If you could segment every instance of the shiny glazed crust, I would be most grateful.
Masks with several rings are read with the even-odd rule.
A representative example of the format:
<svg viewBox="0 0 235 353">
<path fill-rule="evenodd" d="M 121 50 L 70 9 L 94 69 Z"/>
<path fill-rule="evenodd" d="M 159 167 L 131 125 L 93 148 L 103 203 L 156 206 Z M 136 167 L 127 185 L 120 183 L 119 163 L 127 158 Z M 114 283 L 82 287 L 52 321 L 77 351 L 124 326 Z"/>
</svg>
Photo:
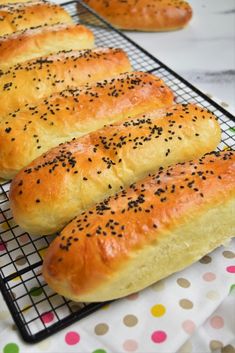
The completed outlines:
<svg viewBox="0 0 235 353">
<path fill-rule="evenodd" d="M 11 206 L 16 222 L 24 229 L 32 234 L 49 234 L 61 229 L 72 219 L 81 212 L 97 202 L 155 171 L 161 166 L 165 166 L 197 157 L 216 148 L 220 140 L 220 127 L 212 113 L 193 105 L 178 105 L 150 113 L 109 126 L 57 147 L 33 161 L 29 166 L 19 172 L 13 180 L 10 191 L 10 198 Z"/>
<path fill-rule="evenodd" d="M 3 120 L 0 129 L 0 177 L 7 178 L 12 178 L 17 172 L 43 153 L 56 146 L 60 143 L 65 142 L 75 137 L 79 137 L 102 127 L 107 124 L 126 119 L 135 115 L 154 109 L 172 105 L 174 103 L 173 98 L 173 94 L 170 89 L 166 86 L 162 80 L 148 73 L 136 72 L 123 74 L 109 80 L 99 81 L 92 85 L 88 84 L 82 88 L 74 90 L 64 91 L 37 102 L 37 104 L 27 106 L 8 116 Z"/>
<path fill-rule="evenodd" d="M 29 2 L 29 0 L 0 0 L 0 5 L 14 4 L 18 3 L 22 3 Z M 37 0 L 34 1 L 38 2 Z M 33 2 L 32 0 L 31 2 Z"/>
<path fill-rule="evenodd" d="M 92 32 L 86 27 L 81 25 L 56 24 L 54 25 L 34 27 L 33 28 L 20 31 L 1 37 L 0 38 L 0 69 L 5 70 L 9 67 L 22 62 L 61 51 L 66 50 L 70 50 L 91 49 L 94 45 L 94 37 Z"/>
<path fill-rule="evenodd" d="M 172 166 L 166 169 L 162 169 L 157 173 L 121 192 L 83 213 L 72 221 L 51 244 L 44 259 L 43 276 L 51 288 L 68 298 L 78 301 L 103 301 L 118 298 L 140 290 L 162 278 L 182 269 L 194 262 L 233 236 L 235 229 L 234 209 L 235 205 L 235 152 L 226 151 L 219 153 L 211 153 L 198 160 Z"/>
<path fill-rule="evenodd" d="M 166 31 L 179 29 L 185 26 L 190 20 L 192 16 L 192 10 L 190 6 L 186 1 L 176 0 L 129 0 L 125 1 L 121 0 L 84 0 L 88 5 L 110 22 L 117 27 L 129 30 L 152 31 Z"/>
<path fill-rule="evenodd" d="M 5 115 L 18 109 L 23 105 L 37 101 L 41 98 L 45 97 L 57 92 L 84 84 L 88 82 L 95 82 L 99 80 L 111 77 L 132 70 L 127 55 L 121 49 L 96 48 L 92 50 L 85 50 L 61 52 L 56 54 L 28 61 L 24 63 L 13 66 L 6 71 L 0 73 L 0 93 L 1 97 L 0 114 L 0 122 Z"/>
<path fill-rule="evenodd" d="M 48 25 L 59 23 L 65 23 L 72 24 L 73 22 L 70 16 L 61 6 L 51 3 L 39 1 L 38 2 L 29 2 L 13 4 L 9 4 L 0 6 L 0 36 L 1 36 L 32 27 L 43 25 L 47 24 Z"/>
</svg>

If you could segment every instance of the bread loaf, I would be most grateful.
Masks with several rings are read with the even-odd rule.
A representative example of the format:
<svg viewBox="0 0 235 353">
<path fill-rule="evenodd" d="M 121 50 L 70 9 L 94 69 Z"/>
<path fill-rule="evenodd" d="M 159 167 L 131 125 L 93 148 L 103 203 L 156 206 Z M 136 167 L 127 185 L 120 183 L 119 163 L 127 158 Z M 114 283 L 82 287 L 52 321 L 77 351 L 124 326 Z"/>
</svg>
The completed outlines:
<svg viewBox="0 0 235 353">
<path fill-rule="evenodd" d="M 34 102 L 41 98 L 45 97 L 57 92 L 89 82 L 93 82 L 120 74 L 132 70 L 127 55 L 120 49 L 96 48 L 92 50 L 88 50 L 61 52 L 57 54 L 32 60 L 21 64 L 18 64 L 1 73 L 0 74 L 0 93 L 1 97 L 0 114 L 0 122 L 5 115 L 18 109 L 23 105 Z"/>
<path fill-rule="evenodd" d="M 24 169 L 19 172 L 12 182 L 10 192 L 10 202 L 15 220 L 22 228 L 32 234 L 48 234 L 59 230 L 78 214 L 95 203 L 153 172 L 160 167 L 187 160 L 200 156 L 206 152 L 214 149 L 220 141 L 220 128 L 218 122 L 210 112 L 193 105 L 180 105 L 160 110 L 115 124 L 96 131 L 55 148 L 35 160 Z"/>
<path fill-rule="evenodd" d="M 35 2 L 30 2 L 13 4 L 9 4 L 0 6 L 0 36 L 1 36 L 29 28 L 47 24 L 48 25 L 59 23 L 73 23 L 72 19 L 66 11 L 60 6 L 52 3 L 39 1 L 38 2 L 34 1 Z"/>
<path fill-rule="evenodd" d="M 0 37 L 0 69 L 5 70 L 9 67 L 14 65 L 31 59 L 65 50 L 91 49 L 94 45 L 94 37 L 92 32 L 86 27 L 81 25 L 55 24 L 56 25 L 45 26 L 41 26 L 16 32 L 2 37 Z"/>
<path fill-rule="evenodd" d="M 43 99 L 36 104 L 27 106 L 8 116 L 2 122 L 0 129 L 0 177 L 7 178 L 11 178 L 22 168 L 26 166 L 34 159 L 51 148 L 74 137 L 79 137 L 113 122 L 129 118 L 152 109 L 173 105 L 173 94 L 161 79 L 147 73 L 136 72 L 119 75 L 115 78 L 98 82 L 92 85 L 88 84 L 82 88 L 74 90 L 65 91 L 55 94 L 48 98 Z"/>
<path fill-rule="evenodd" d="M 116 27 L 128 30 L 151 31 L 163 31 L 176 30 L 182 28 L 188 23 L 192 16 L 192 10 L 190 6 L 186 1 L 176 0 L 98 0 L 84 0 L 88 5 L 110 22 Z"/>
<path fill-rule="evenodd" d="M 31 1 L 29 0 L 0 0 L 0 5 L 3 5 L 17 3 L 23 3 Z"/>
<path fill-rule="evenodd" d="M 188 266 L 232 237 L 235 231 L 235 153 L 227 151 L 208 154 L 200 159 L 172 166 L 166 169 L 161 168 L 159 172 L 135 184 L 83 213 L 72 221 L 52 243 L 49 248 L 44 259 L 43 270 L 43 276 L 51 288 L 60 294 L 75 301 L 91 302 L 111 300 L 125 296 L 138 291 L 167 276 Z"/>
</svg>

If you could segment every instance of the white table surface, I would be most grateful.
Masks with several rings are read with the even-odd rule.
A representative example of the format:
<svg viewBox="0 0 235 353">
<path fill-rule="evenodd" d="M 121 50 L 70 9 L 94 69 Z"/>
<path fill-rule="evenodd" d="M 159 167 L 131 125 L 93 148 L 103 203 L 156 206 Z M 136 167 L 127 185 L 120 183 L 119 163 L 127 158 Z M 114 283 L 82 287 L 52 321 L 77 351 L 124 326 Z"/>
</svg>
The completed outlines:
<svg viewBox="0 0 235 353">
<path fill-rule="evenodd" d="M 146 33 L 126 31 L 125 34 L 167 65 L 185 78 L 194 85 L 206 93 L 218 98 L 220 103 L 224 102 L 230 105 L 235 105 L 235 0 L 188 0 L 193 8 L 193 18 L 187 27 L 182 30 L 172 32 L 154 33 Z M 59 3 L 66 1 L 64 0 L 54 0 L 54 2 Z"/>
</svg>

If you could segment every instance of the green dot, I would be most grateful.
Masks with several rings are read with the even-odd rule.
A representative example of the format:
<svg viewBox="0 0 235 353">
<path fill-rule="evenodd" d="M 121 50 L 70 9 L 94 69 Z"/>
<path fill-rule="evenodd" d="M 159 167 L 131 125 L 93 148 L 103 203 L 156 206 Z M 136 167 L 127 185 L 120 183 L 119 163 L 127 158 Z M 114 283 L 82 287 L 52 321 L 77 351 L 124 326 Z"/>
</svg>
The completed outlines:
<svg viewBox="0 0 235 353">
<path fill-rule="evenodd" d="M 230 294 L 235 294 L 235 284 L 233 284 L 232 286 L 231 284 L 230 290 Z"/>
<path fill-rule="evenodd" d="M 232 127 L 228 129 L 232 132 L 235 132 L 235 127 Z"/>
<path fill-rule="evenodd" d="M 36 296 L 40 296 L 42 293 L 43 292 L 42 288 L 38 287 L 33 287 L 30 291 L 30 295 L 36 297 Z"/>
<path fill-rule="evenodd" d="M 106 351 L 102 349 L 96 349 L 96 350 L 91 353 L 106 353 Z"/>
<path fill-rule="evenodd" d="M 3 352 L 4 353 L 17 353 L 19 352 L 19 348 L 17 344 L 13 343 L 9 343 L 4 347 Z"/>
</svg>

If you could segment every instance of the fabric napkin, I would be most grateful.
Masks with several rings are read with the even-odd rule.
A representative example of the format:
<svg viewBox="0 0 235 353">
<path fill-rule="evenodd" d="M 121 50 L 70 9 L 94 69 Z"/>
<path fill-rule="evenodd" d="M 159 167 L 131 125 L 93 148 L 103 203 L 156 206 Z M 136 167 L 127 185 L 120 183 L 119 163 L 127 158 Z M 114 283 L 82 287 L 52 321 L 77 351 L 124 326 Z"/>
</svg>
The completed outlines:
<svg viewBox="0 0 235 353">
<path fill-rule="evenodd" d="M 0 349 L 5 353 L 49 352 L 106 353 L 134 352 L 139 353 L 175 353 L 205 353 L 222 349 L 223 353 L 234 353 L 232 344 L 235 339 L 235 238 L 225 247 L 221 247 L 186 269 L 173 275 L 153 285 L 145 290 L 108 305 L 82 320 L 41 342 L 35 345 L 30 345 L 23 342 L 18 334 L 6 307 L 2 299 L 0 299 Z M 48 319 L 48 325 L 53 324 L 53 314 Z"/>
</svg>

